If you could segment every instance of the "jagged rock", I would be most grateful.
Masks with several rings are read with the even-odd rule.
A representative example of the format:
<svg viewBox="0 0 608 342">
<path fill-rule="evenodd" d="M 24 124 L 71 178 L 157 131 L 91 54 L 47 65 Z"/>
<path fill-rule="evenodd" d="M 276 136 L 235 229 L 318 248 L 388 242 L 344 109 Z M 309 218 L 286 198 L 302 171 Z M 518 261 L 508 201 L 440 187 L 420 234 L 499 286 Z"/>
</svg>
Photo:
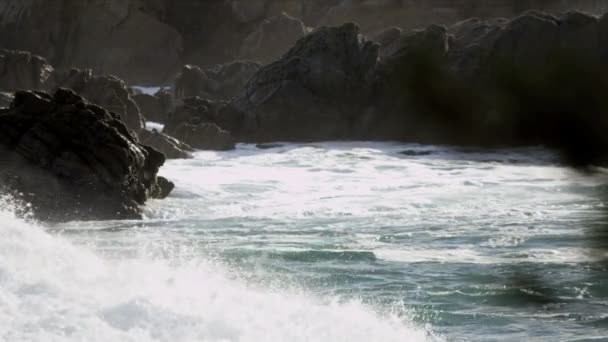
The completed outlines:
<svg viewBox="0 0 608 342">
<path fill-rule="evenodd" d="M 252 76 L 261 68 L 261 64 L 250 61 L 237 61 L 231 63 L 223 64 L 207 69 L 206 72 L 209 82 L 205 91 L 213 94 L 223 100 L 228 100 L 238 94 L 247 83 Z"/>
<path fill-rule="evenodd" d="M 195 97 L 184 99 L 184 105 L 178 107 L 171 113 L 165 126 L 163 132 L 182 141 L 195 148 L 209 150 L 230 150 L 235 148 L 235 140 L 229 132 L 223 129 L 219 125 L 225 124 L 226 116 L 221 114 L 226 106 L 226 102 L 215 102 Z M 244 123 L 239 120 L 239 124 Z"/>
<path fill-rule="evenodd" d="M 155 95 L 143 94 L 137 94 L 132 97 L 146 121 L 150 121 L 159 123 L 163 123 L 166 121 L 168 113 L 172 110 L 170 107 L 167 107 L 167 103 L 163 103 L 162 99 Z"/>
<path fill-rule="evenodd" d="M 346 24 L 340 27 L 323 27 L 299 40 L 294 47 L 278 61 L 264 67 L 257 72 L 230 105 L 237 112 L 241 112 L 245 121 L 253 124 L 244 126 L 249 130 L 244 132 L 242 127 L 225 127 L 240 139 L 258 141 L 288 140 L 286 141 L 337 139 L 348 137 L 352 119 L 358 115 L 359 109 L 368 99 L 370 92 L 369 84 L 377 61 L 378 48 L 375 44 L 362 40 L 357 27 L 353 24 Z"/>
<path fill-rule="evenodd" d="M 372 107 L 357 119 L 353 125 L 353 133 L 356 138 L 391 140 L 415 140 L 420 138 L 419 134 L 425 132 L 425 127 L 420 127 L 419 111 L 413 103 L 419 95 L 416 91 L 425 91 L 426 81 L 432 81 L 435 75 L 431 73 L 425 74 L 428 65 L 434 66 L 442 63 L 448 51 L 449 45 L 449 38 L 445 28 L 440 26 L 432 25 L 425 29 L 404 33 L 390 45 L 384 48 L 384 57 L 378 67 Z"/>
<path fill-rule="evenodd" d="M 453 36 L 452 49 L 460 49 L 470 47 L 471 45 L 478 44 L 481 39 L 485 37 L 493 31 L 495 32 L 500 30 L 508 23 L 508 19 L 491 19 L 469 18 L 453 25 L 448 28 L 448 33 Z"/>
<path fill-rule="evenodd" d="M 151 83 L 155 84 L 166 81 L 178 70 L 181 63 L 180 55 L 183 48 L 181 35 L 172 27 L 163 22 L 166 8 L 158 1 L 124 0 L 85 1 L 73 0 L 62 1 L 60 5 L 56 1 L 38 0 L 4 0 L 0 5 L 0 29 L 2 33 L 0 45 L 7 48 L 25 50 L 46 57 L 52 65 L 58 68 L 92 68 L 97 74 L 113 74 L 134 84 Z"/>
<path fill-rule="evenodd" d="M 129 129 L 133 130 L 137 133 L 143 129 L 144 125 L 144 120 L 137 105 L 130 95 L 128 88 L 125 82 L 112 75 L 104 76 L 98 75 L 94 75 L 91 70 L 85 70 L 74 69 L 67 71 L 55 71 L 47 82 L 46 88 L 51 91 L 61 88 L 68 88 L 73 90 L 91 102 L 118 114 Z"/>
<path fill-rule="evenodd" d="M 70 90 L 58 89 L 53 96 L 41 92 L 21 91 L 17 92 L 10 108 L 0 111 L 0 160 L 2 164 L 0 179 L 19 199 L 29 202 L 36 217 L 45 220 L 131 219 L 140 217 L 142 205 L 150 198 L 160 198 L 166 196 L 173 187 L 172 183 L 157 176 L 158 169 L 164 164 L 165 158 L 163 154 L 150 147 L 140 144 L 134 134 L 119 120 L 119 116 L 89 102 Z"/>
<path fill-rule="evenodd" d="M 189 152 L 192 151 L 191 147 L 184 143 L 174 138 L 162 133 L 155 131 L 142 130 L 139 134 L 140 142 L 145 145 L 150 146 L 164 154 L 167 159 L 185 159 L 193 157 Z"/>
<path fill-rule="evenodd" d="M 14 90 L 25 89 L 40 90 L 42 86 L 54 69 L 48 64 L 44 58 L 32 54 L 28 52 L 20 51 L 13 51 L 0 49 L 0 90 Z"/>
<path fill-rule="evenodd" d="M 241 49 L 240 55 L 242 59 L 248 59 L 258 61 L 262 63 L 269 63 L 274 61 L 279 58 L 291 48 L 295 43 L 299 39 L 307 33 L 307 29 L 301 20 L 292 17 L 284 13 L 280 15 L 265 19 L 254 32 L 249 35 L 245 40 Z"/>
<path fill-rule="evenodd" d="M 255 62 L 247 61 L 238 61 L 230 63 L 223 64 L 204 70 L 197 66 L 189 65 L 184 66 L 181 73 L 177 77 L 175 83 L 175 98 L 179 101 L 185 98 L 194 97 L 198 96 L 212 100 L 226 100 L 231 98 L 237 94 L 244 86 L 254 73 L 258 71 L 261 65 Z"/>
<path fill-rule="evenodd" d="M 373 35 L 370 40 L 377 43 L 380 47 L 379 52 L 379 57 L 383 57 L 388 54 L 384 52 L 394 43 L 400 38 L 403 33 L 402 29 L 398 27 L 390 27 L 379 32 Z"/>
<path fill-rule="evenodd" d="M 222 129 L 214 123 L 204 123 L 196 125 L 185 123 L 178 126 L 175 132 L 175 135 L 181 138 L 185 142 L 196 149 L 224 151 L 235 149 L 235 141 L 231 134 L 227 131 Z"/>
<path fill-rule="evenodd" d="M 554 17 L 544 13 L 533 11 L 518 17 L 510 21 L 496 38 L 492 37 L 487 38 L 494 40 L 490 63 L 506 63 L 516 65 L 528 65 L 530 66 L 541 65 L 551 58 L 559 48 L 559 21 Z"/>
<path fill-rule="evenodd" d="M 197 96 L 204 92 L 209 81 L 208 77 L 204 71 L 200 67 L 193 65 L 185 65 L 177 76 L 175 82 L 174 91 L 176 99 L 182 99 Z"/>
</svg>

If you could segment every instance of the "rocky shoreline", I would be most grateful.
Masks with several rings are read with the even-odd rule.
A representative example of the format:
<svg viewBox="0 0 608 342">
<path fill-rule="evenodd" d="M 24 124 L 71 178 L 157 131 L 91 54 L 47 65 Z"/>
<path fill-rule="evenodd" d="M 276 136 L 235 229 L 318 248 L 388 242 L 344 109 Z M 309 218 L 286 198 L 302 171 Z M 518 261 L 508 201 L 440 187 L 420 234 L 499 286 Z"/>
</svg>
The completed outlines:
<svg viewBox="0 0 608 342">
<path fill-rule="evenodd" d="M 608 143 L 604 133 L 608 128 L 608 101 L 603 93 L 608 81 L 608 14 L 600 17 L 574 10 L 558 16 L 536 11 L 529 11 L 510 19 L 468 19 L 449 26 L 432 25 L 413 31 L 391 26 L 371 36 L 352 23 L 311 28 L 301 20 L 282 13 L 249 22 L 258 24 L 238 47 L 227 44 L 237 55 L 215 51 L 211 59 L 224 58 L 221 64 L 211 67 L 188 64 L 177 67 L 183 60 L 163 46 L 161 51 L 150 52 L 156 43 L 148 39 L 136 48 L 125 48 L 110 58 L 102 46 L 94 47 L 105 63 L 83 62 L 88 68 L 64 68 L 65 59 L 55 68 L 44 58 L 24 51 L 0 50 L 0 109 L 0 151 L 2 186 L 30 204 L 37 218 L 53 220 L 137 218 L 146 199 L 166 197 L 174 185 L 156 174 L 167 158 L 189 158 L 193 149 L 230 150 L 239 142 L 263 144 L 280 141 L 391 140 L 437 144 L 453 144 L 493 147 L 543 144 L 561 151 L 566 161 L 576 166 L 607 163 Z M 133 56 L 156 56 L 148 62 L 124 72 L 111 65 L 124 53 L 128 61 L 119 68 L 129 68 Z M 183 37 L 163 25 L 163 36 L 177 46 L 196 37 Z M 124 21 L 121 31 L 149 19 L 137 11 Z M 152 82 L 163 87 L 156 94 L 144 94 L 131 87 Z M 246 7 L 215 8 L 254 17 L 255 8 Z M 40 8 L 36 7 L 16 25 L 27 25 Z M 162 131 L 145 129 L 147 121 L 164 124 Z M 116 71 L 123 79 L 99 72 Z M 218 37 L 203 37 L 208 44 Z M 90 11 L 87 5 L 73 10 Z M 246 56 L 259 62 L 237 59 Z M 104 12 L 100 18 L 117 14 Z"/>
</svg>

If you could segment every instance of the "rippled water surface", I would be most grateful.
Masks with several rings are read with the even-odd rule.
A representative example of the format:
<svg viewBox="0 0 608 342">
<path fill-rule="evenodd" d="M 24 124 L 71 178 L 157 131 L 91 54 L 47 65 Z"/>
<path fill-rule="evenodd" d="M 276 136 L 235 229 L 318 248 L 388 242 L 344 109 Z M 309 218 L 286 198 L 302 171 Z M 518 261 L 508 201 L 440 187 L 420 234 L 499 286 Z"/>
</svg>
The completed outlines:
<svg viewBox="0 0 608 342">
<path fill-rule="evenodd" d="M 506 340 L 573 341 L 601 340 L 608 335 L 608 279 L 605 267 L 607 237 L 603 233 L 608 178 L 603 174 L 580 174 L 559 165 L 553 155 L 539 148 L 494 151 L 385 143 L 328 143 L 324 144 L 289 144 L 262 150 L 246 144 L 231 152 L 199 152 L 193 160 L 170 161 L 160 172 L 175 182 L 177 188 L 168 200 L 151 202 L 144 221 L 72 223 L 45 227 L 13 218 L 10 209 L 3 210 L 0 219 L 0 338 L 9 341 L 500 341 Z"/>
</svg>

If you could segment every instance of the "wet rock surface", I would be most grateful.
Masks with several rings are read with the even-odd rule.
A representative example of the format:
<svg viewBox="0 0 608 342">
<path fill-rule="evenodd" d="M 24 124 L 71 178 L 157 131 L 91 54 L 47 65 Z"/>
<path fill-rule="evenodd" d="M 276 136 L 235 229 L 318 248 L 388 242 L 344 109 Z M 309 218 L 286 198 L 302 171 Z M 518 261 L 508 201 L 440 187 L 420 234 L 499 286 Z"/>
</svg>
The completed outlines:
<svg viewBox="0 0 608 342">
<path fill-rule="evenodd" d="M 8 188 L 17 198 L 31 204 L 32 211 L 36 218 L 55 221 L 100 219 L 135 219 L 141 216 L 141 207 L 148 199 L 166 197 L 174 186 L 170 181 L 157 176 L 158 169 L 165 163 L 165 156 L 153 148 L 139 143 L 135 135 L 127 128 L 118 115 L 88 102 L 71 90 L 58 89 L 53 96 L 43 92 L 23 91 L 17 92 L 10 108 L 0 110 L 0 161 L 2 165 L 0 176 L 4 188 Z"/>
</svg>

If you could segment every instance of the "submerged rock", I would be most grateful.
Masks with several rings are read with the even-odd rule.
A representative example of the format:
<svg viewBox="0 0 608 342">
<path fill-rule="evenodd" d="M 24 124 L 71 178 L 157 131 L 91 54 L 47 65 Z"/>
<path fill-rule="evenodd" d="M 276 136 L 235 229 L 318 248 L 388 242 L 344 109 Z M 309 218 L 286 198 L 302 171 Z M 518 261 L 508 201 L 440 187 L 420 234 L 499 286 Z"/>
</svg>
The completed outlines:
<svg viewBox="0 0 608 342">
<path fill-rule="evenodd" d="M 9 109 L 0 110 L 0 161 L 2 165 L 0 177 L 4 187 L 8 187 L 18 198 L 31 204 L 33 213 L 39 219 L 56 221 L 106 219 L 132 219 L 141 217 L 141 206 L 150 198 L 166 197 L 173 187 L 172 183 L 156 174 L 165 161 L 165 156 L 156 150 L 138 142 L 136 136 L 127 128 L 118 115 L 88 102 L 71 90 L 58 89 L 53 96 L 40 92 L 18 91 Z"/>
<path fill-rule="evenodd" d="M 24 51 L 13 51 L 0 49 L 0 90 L 16 90 L 23 89 L 40 90 L 54 69 L 43 58 Z"/>
</svg>

